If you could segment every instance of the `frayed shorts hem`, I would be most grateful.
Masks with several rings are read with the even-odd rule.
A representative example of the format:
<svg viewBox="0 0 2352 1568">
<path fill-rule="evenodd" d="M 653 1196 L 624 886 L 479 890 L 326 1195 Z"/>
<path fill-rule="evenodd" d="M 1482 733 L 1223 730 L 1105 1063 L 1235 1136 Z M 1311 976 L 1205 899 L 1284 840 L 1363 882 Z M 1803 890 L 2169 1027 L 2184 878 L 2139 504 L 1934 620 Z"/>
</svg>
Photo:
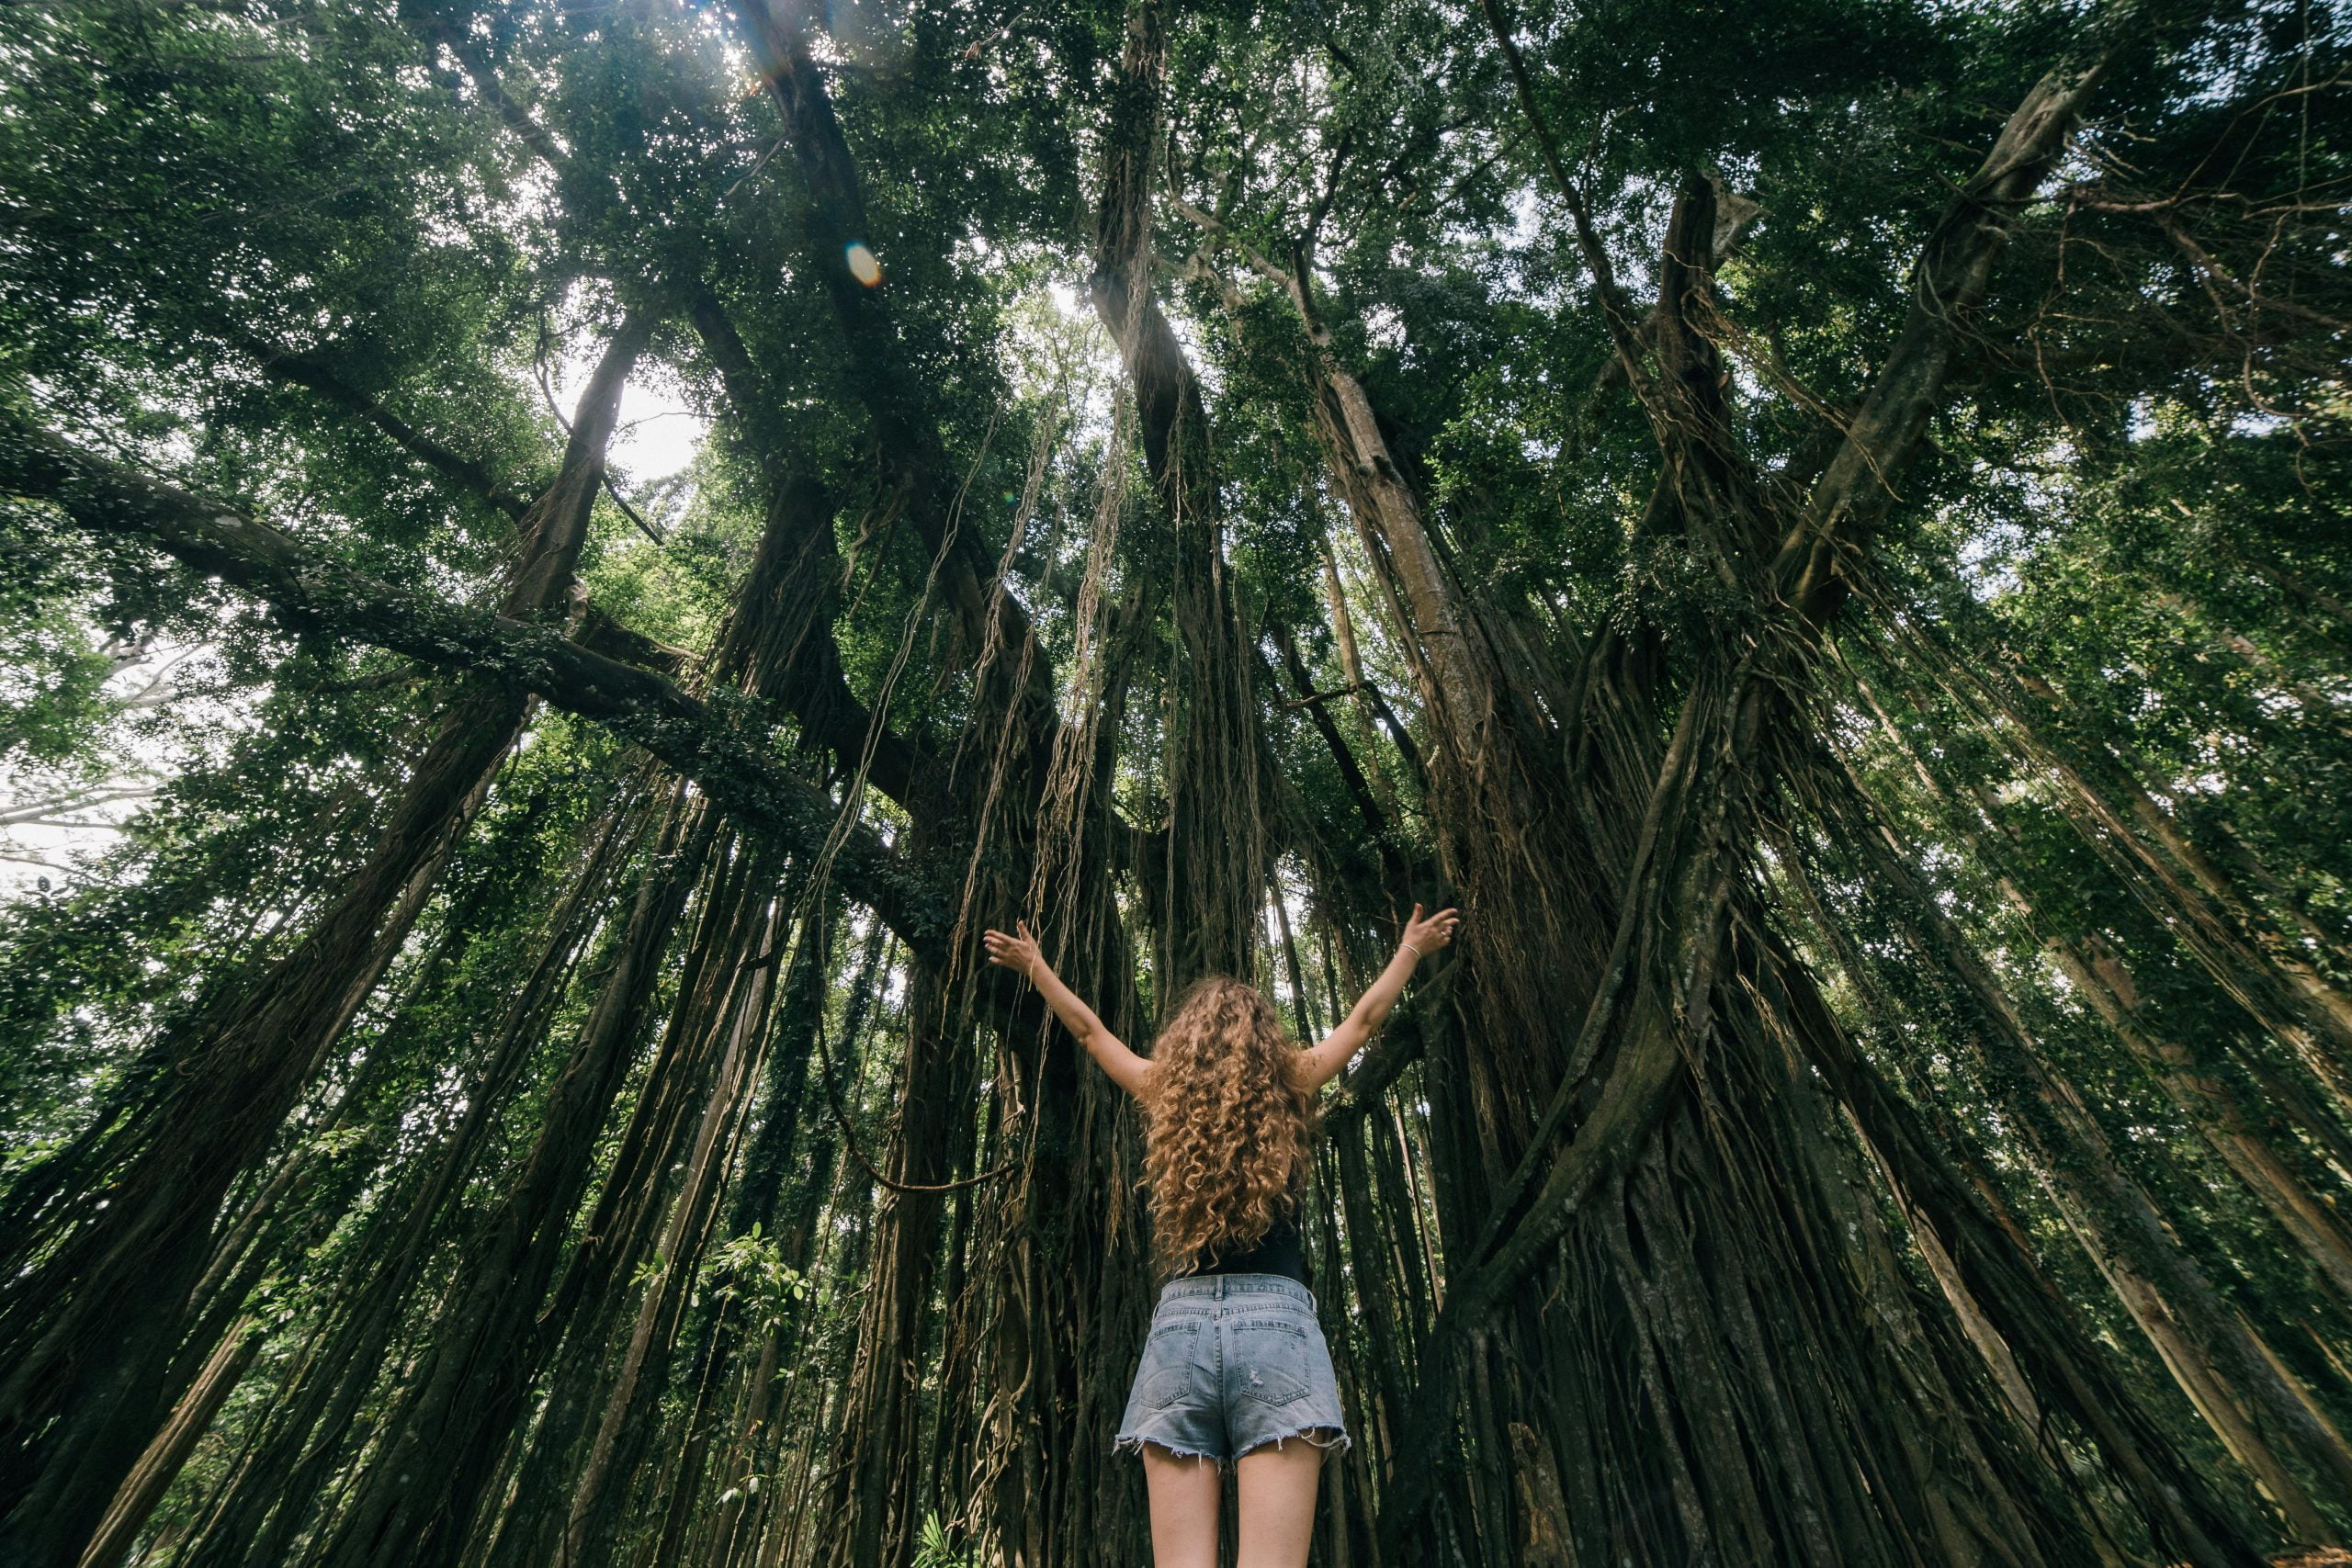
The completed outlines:
<svg viewBox="0 0 2352 1568">
<path fill-rule="evenodd" d="M 1212 1461 L 1226 1468 L 1255 1450 L 1297 1438 L 1330 1453 L 1343 1453 L 1351 1447 L 1351 1438 L 1343 1427 L 1335 1427 L 1324 1420 L 1303 1422 L 1291 1428 L 1271 1432 L 1254 1438 L 1233 1456 L 1188 1446 L 1147 1434 L 1123 1433 L 1114 1439 L 1113 1453 L 1133 1451 L 1139 1454 L 1146 1444 L 1159 1448 L 1179 1458 Z"/>
</svg>

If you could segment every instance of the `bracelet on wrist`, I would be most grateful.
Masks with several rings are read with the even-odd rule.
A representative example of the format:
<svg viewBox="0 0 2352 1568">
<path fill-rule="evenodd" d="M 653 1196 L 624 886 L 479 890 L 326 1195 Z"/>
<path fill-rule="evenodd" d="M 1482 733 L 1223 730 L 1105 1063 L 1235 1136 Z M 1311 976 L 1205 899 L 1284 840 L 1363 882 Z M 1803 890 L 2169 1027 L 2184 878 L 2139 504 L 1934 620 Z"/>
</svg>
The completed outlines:
<svg viewBox="0 0 2352 1568">
<path fill-rule="evenodd" d="M 1413 953 L 1418 960 L 1425 958 L 1426 954 L 1415 944 L 1400 939 L 1400 945 Z"/>
</svg>

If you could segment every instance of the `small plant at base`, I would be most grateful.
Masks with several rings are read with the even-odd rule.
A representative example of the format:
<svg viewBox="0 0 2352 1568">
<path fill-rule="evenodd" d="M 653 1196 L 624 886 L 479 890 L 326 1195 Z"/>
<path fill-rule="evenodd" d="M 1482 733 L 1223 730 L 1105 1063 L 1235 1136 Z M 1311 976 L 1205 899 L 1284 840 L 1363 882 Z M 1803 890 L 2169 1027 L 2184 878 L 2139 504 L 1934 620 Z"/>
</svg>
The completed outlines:
<svg viewBox="0 0 2352 1568">
<path fill-rule="evenodd" d="M 912 1568 L 967 1568 L 970 1559 L 955 1551 L 950 1545 L 945 1527 L 936 1511 L 926 1512 L 921 1529 L 916 1553 L 912 1561 Z"/>
</svg>

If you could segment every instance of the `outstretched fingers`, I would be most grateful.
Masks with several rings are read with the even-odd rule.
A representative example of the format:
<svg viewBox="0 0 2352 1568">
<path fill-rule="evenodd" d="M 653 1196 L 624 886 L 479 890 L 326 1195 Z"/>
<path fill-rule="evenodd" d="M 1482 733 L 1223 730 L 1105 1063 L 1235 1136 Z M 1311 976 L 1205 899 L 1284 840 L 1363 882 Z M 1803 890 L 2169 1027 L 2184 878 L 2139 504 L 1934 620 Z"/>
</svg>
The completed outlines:
<svg viewBox="0 0 2352 1568">
<path fill-rule="evenodd" d="M 1451 906 L 1433 914 L 1426 914 L 1422 905 L 1416 903 L 1413 915 L 1408 925 L 1408 940 L 1418 939 L 1441 947 L 1450 943 L 1461 919 L 1458 909 Z"/>
<path fill-rule="evenodd" d="M 1017 935 L 1010 935 L 993 928 L 984 931 L 982 940 L 989 960 L 996 964 L 1025 973 L 1030 972 L 1038 950 L 1023 921 L 1016 921 Z"/>
</svg>

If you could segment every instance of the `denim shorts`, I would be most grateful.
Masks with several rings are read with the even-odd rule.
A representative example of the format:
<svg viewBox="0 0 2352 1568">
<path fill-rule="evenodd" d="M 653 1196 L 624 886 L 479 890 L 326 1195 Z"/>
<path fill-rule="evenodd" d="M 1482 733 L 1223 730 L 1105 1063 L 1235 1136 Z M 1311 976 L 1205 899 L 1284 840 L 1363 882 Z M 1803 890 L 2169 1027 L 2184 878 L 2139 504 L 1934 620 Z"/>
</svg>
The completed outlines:
<svg viewBox="0 0 2352 1568">
<path fill-rule="evenodd" d="M 1267 1273 L 1177 1278 L 1163 1288 L 1114 1445 L 1118 1449 L 1153 1443 L 1181 1455 L 1229 1461 L 1267 1443 L 1299 1436 L 1330 1450 L 1349 1446 L 1335 1375 L 1311 1292 L 1292 1279 Z"/>
</svg>

